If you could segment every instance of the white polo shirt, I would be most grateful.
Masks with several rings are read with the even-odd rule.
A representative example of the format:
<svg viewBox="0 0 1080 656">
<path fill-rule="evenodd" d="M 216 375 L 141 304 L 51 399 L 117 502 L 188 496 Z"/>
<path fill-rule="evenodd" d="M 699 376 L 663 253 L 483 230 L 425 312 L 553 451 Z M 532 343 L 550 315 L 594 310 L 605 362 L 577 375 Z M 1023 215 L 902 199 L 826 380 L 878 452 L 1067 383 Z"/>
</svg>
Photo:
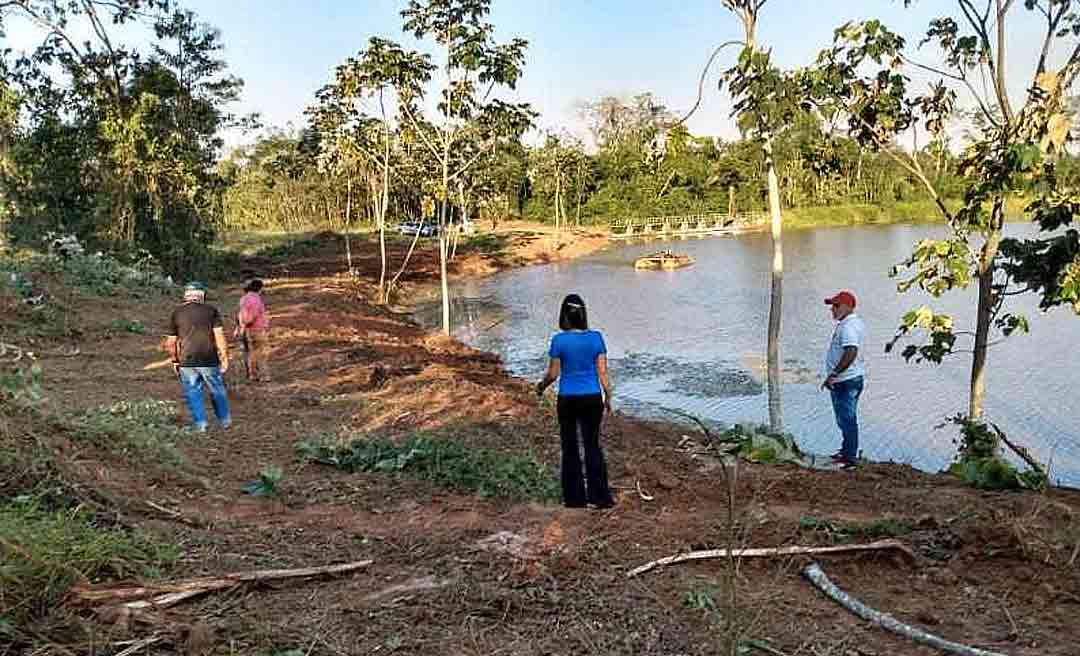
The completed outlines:
<svg viewBox="0 0 1080 656">
<path fill-rule="evenodd" d="M 857 357 L 848 367 L 835 378 L 836 382 L 841 382 L 864 376 L 865 372 L 865 364 L 863 354 L 863 346 L 866 329 L 862 319 L 853 312 L 837 323 L 828 349 L 825 358 L 825 377 L 832 373 L 843 356 L 845 346 L 857 346 Z"/>
</svg>

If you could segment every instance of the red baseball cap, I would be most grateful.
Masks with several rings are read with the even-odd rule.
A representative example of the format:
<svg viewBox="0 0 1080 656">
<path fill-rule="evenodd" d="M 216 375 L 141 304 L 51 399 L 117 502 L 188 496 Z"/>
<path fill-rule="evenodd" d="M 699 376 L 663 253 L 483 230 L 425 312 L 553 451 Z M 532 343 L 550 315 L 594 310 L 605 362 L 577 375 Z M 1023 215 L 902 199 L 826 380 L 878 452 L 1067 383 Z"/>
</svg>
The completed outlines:
<svg viewBox="0 0 1080 656">
<path fill-rule="evenodd" d="M 846 291 L 841 291 L 832 296 L 825 299 L 824 303 L 828 305 L 846 305 L 854 309 L 857 303 L 855 295 L 852 292 L 844 290 Z"/>
</svg>

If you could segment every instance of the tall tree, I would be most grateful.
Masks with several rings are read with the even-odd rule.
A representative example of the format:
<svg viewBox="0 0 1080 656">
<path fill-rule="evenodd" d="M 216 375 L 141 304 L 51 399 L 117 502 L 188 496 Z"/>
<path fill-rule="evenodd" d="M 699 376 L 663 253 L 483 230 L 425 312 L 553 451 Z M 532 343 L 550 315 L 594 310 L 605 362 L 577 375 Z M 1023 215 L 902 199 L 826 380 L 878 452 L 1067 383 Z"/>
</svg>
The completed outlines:
<svg viewBox="0 0 1080 656">
<path fill-rule="evenodd" d="M 14 147 L 18 170 L 7 186 L 14 191 L 19 222 L 32 234 L 35 227 L 68 228 L 85 237 L 103 238 L 129 246 L 146 245 L 168 269 L 180 272 L 200 266 L 215 219 L 221 215 L 222 181 L 215 175 L 215 161 L 222 145 L 217 131 L 239 120 L 224 110 L 237 96 L 242 81 L 228 75 L 218 55 L 222 47 L 219 33 L 197 21 L 192 13 L 176 10 L 168 0 L 23 0 L 0 3 L 0 25 L 13 16 L 35 26 L 43 37 L 35 49 L 2 70 L 6 84 L 16 89 L 22 102 L 24 143 L 35 147 Z M 141 50 L 118 37 L 130 33 L 126 28 L 141 27 L 151 46 Z M 46 151 L 57 157 L 52 161 L 35 161 Z"/>
<path fill-rule="evenodd" d="M 320 142 L 320 159 L 326 165 L 346 172 L 348 193 L 351 200 L 352 177 L 362 170 L 366 172 L 372 214 L 379 234 L 380 256 L 379 303 L 388 302 L 386 235 L 386 218 L 390 199 L 392 170 L 395 166 L 395 138 L 399 133 L 387 105 L 392 101 L 396 107 L 410 106 L 422 95 L 422 84 L 429 82 L 433 66 L 425 56 L 406 51 L 397 44 L 378 37 L 371 37 L 366 48 L 337 68 L 335 82 L 319 92 L 319 104 L 310 111 L 316 128 L 323 137 Z M 374 116 L 365 104 L 370 101 L 375 104 Z M 346 222 L 350 219 L 351 203 L 347 203 Z"/>
<path fill-rule="evenodd" d="M 933 198 L 951 230 L 947 238 L 920 240 L 910 257 L 893 273 L 910 272 L 898 285 L 902 292 L 916 285 L 936 297 L 954 289 L 977 285 L 967 416 L 969 422 L 983 421 L 987 366 L 992 329 L 1007 335 L 1029 327 L 1025 317 L 1005 311 L 1007 297 L 1029 291 L 1040 293 L 1044 307 L 1073 301 L 1080 250 L 1076 229 L 1059 230 L 1071 226 L 1080 205 L 1076 187 L 1061 185 L 1056 171 L 1071 138 L 1067 96 L 1080 70 L 1080 21 L 1075 0 L 990 0 L 982 10 L 969 0 L 955 0 L 953 12 L 933 19 L 921 44 L 934 43 L 944 54 L 943 64 L 934 67 L 915 60 L 904 39 L 875 20 L 845 24 L 836 31 L 834 46 L 820 54 L 817 65 L 806 74 L 806 97 L 823 113 L 845 115 L 852 136 L 888 155 Z M 915 139 L 920 131 L 935 140 L 956 108 L 959 91 L 974 104 L 977 118 L 958 166 L 963 198 L 959 210 L 949 207 L 915 147 L 909 151 L 895 146 L 900 137 Z M 925 330 L 926 341 L 905 347 L 904 357 L 940 362 L 946 355 L 961 352 L 953 317 L 921 307 L 904 316 L 896 338 Z M 1031 76 L 1023 103 L 1010 98 L 1007 86 L 1008 72 L 1017 63 L 1006 55 L 1006 39 L 1021 11 L 1042 25 L 1041 45 L 1030 64 Z M 1025 191 L 1035 196 L 1025 210 L 1041 227 L 1044 234 L 1035 240 L 1004 239 L 1006 200 Z M 925 89 L 914 89 L 906 73 L 914 68 L 940 78 Z M 986 94 L 976 81 L 989 80 Z"/>
<path fill-rule="evenodd" d="M 744 28 L 744 47 L 737 66 L 728 71 L 726 78 L 736 102 L 735 107 L 740 128 L 752 138 L 760 142 L 763 151 L 767 182 L 771 236 L 773 249 L 767 343 L 768 402 L 770 427 L 773 431 L 781 432 L 783 426 L 781 397 L 782 381 L 780 350 L 783 274 L 782 214 L 779 187 L 773 150 L 774 137 L 779 127 L 786 123 L 796 108 L 789 83 L 771 63 L 770 53 L 757 43 L 757 29 L 759 13 L 768 0 L 722 0 L 722 4 L 737 16 Z"/>
<path fill-rule="evenodd" d="M 517 138 L 531 125 L 534 114 L 528 104 L 512 104 L 490 96 L 496 88 L 514 89 L 523 69 L 527 42 L 519 37 L 501 45 L 494 40 L 494 26 L 485 20 L 491 9 L 491 0 L 410 0 L 402 13 L 405 29 L 419 39 L 433 39 L 438 47 L 443 64 L 438 106 L 440 114 L 438 122 L 422 120 L 418 107 L 405 102 L 402 107 L 416 134 L 440 169 L 437 199 L 439 206 L 439 245 L 443 332 L 450 335 L 450 304 L 447 265 L 449 254 L 449 231 L 452 185 L 484 155 L 508 137 Z M 477 146 L 464 153 L 460 146 L 464 141 Z"/>
</svg>

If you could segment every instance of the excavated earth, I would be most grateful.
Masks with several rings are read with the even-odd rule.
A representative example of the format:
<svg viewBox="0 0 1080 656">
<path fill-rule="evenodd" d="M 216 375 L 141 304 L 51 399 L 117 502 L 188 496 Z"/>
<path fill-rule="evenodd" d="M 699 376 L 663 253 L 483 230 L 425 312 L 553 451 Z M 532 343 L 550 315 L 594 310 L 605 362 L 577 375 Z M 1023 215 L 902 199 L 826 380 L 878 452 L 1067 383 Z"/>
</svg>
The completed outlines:
<svg viewBox="0 0 1080 656">
<path fill-rule="evenodd" d="M 889 551 L 827 555 L 816 560 L 836 584 L 870 606 L 947 639 L 1014 656 L 1080 654 L 1079 496 L 1076 492 L 980 492 L 950 477 L 892 464 L 871 464 L 852 472 L 813 471 L 790 466 L 741 463 L 731 486 L 700 437 L 685 427 L 649 423 L 617 414 L 606 422 L 602 437 L 619 502 L 613 510 L 587 511 L 459 494 L 398 474 L 345 472 L 298 458 L 296 443 L 345 431 L 394 438 L 435 430 L 477 447 L 533 457 L 558 470 L 557 424 L 550 403 L 538 404 L 530 382 L 509 376 L 497 358 L 422 330 L 408 315 L 373 303 L 379 256 L 371 240 L 356 244 L 358 277 L 346 275 L 339 242 L 329 238 L 319 251 L 283 263 L 254 259 L 245 265 L 265 275 L 273 325 L 271 383 L 249 385 L 236 370 L 229 373 L 235 426 L 181 442 L 187 466 L 141 466 L 69 439 L 58 452 L 69 472 L 113 501 L 123 521 L 177 542 L 184 554 L 169 576 L 186 577 L 268 568 L 306 567 L 372 558 L 374 564 L 353 574 L 250 585 L 193 599 L 159 614 L 156 625 L 103 626 L 101 634 L 117 641 L 181 626 L 149 650 L 226 654 L 649 654 L 674 656 L 722 653 L 732 617 L 746 638 L 759 640 L 749 653 L 881 656 L 937 653 L 860 620 L 818 592 L 799 575 L 810 557 L 744 558 L 737 563 L 735 597 L 730 596 L 728 561 L 712 560 L 674 565 L 628 579 L 627 571 L 650 560 L 692 549 L 725 547 L 827 546 L 896 536 L 915 556 Z M 75 409 L 143 398 L 182 401 L 155 335 L 103 334 L 92 328 L 119 316 L 161 326 L 173 301 L 108 300 L 79 307 L 84 330 L 78 357 L 45 357 L 49 403 Z M 563 246 L 529 231 L 504 231 L 504 245 L 495 255 L 465 254 L 453 267 L 454 276 L 473 275 L 590 252 L 604 244 L 602 235 L 578 234 Z M 436 280 L 435 249 L 421 245 L 398 293 L 402 300 Z M 269 463 L 286 472 L 275 499 L 245 496 L 240 489 Z M 210 300 L 230 310 L 241 291 L 238 281 L 214 290 Z M 393 242 L 390 260 L 400 262 L 406 244 Z"/>
</svg>

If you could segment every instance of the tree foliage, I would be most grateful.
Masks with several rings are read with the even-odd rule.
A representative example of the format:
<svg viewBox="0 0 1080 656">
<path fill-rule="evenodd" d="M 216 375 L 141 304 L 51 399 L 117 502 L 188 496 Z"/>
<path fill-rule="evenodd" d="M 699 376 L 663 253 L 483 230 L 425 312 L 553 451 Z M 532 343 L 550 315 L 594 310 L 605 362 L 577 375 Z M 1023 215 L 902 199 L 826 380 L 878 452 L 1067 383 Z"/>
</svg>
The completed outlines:
<svg viewBox="0 0 1080 656">
<path fill-rule="evenodd" d="M 224 182 L 213 169 L 222 147 L 221 129 L 243 123 L 225 109 L 236 99 L 243 82 L 229 75 L 219 55 L 222 47 L 219 33 L 166 0 L 77 1 L 29 0 L 0 5 L 0 24 L 15 19 L 35 26 L 43 36 L 36 48 L 14 59 L 6 58 L 1 69 L 7 121 L 4 131 L 5 165 L 0 172 L 8 212 L 7 230 L 11 238 L 32 241 L 49 230 L 70 231 L 88 239 L 129 248 L 139 245 L 150 249 L 171 272 L 190 272 L 203 266 L 204 247 L 220 217 Z M 142 49 L 118 40 L 125 27 L 142 27 L 151 45 Z M 90 38 L 78 39 L 80 30 L 90 33 Z"/>
</svg>

